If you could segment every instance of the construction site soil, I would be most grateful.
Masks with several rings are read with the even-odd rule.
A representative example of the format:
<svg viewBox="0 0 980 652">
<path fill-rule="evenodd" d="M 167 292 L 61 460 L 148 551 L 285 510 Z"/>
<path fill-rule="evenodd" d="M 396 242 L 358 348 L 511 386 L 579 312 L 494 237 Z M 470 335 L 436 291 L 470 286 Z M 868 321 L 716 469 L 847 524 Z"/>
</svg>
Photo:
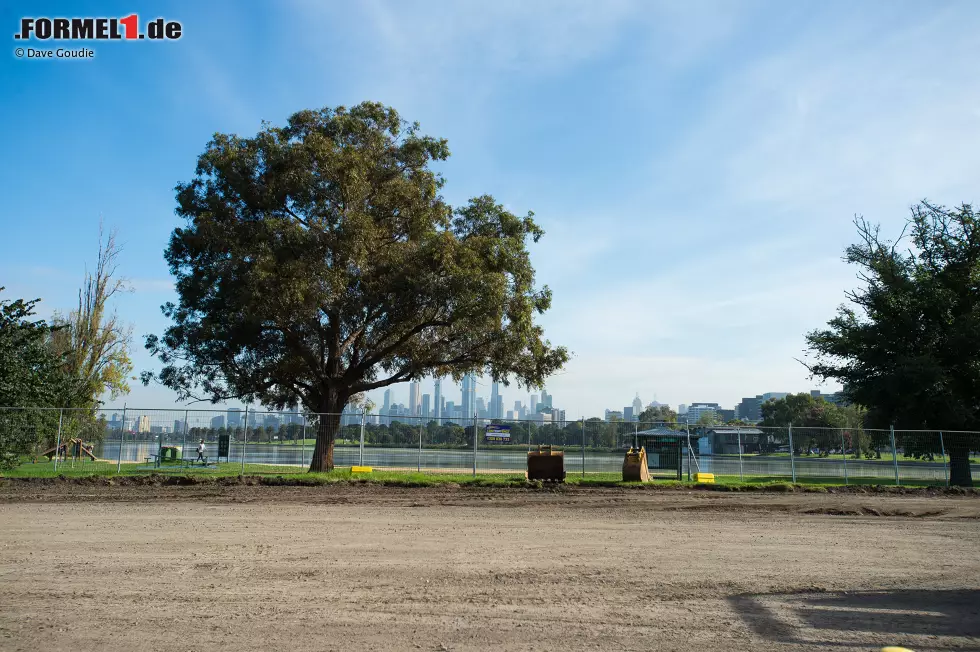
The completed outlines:
<svg viewBox="0 0 980 652">
<path fill-rule="evenodd" d="M 897 644 L 915 650 L 980 649 L 980 497 L 936 490 L 785 493 L 568 487 L 553 490 L 451 486 L 408 488 L 363 484 L 276 486 L 227 480 L 193 484 L 143 479 L 131 481 L 3 481 L 0 485 L 0 650 L 317 650 L 862 650 Z"/>
</svg>

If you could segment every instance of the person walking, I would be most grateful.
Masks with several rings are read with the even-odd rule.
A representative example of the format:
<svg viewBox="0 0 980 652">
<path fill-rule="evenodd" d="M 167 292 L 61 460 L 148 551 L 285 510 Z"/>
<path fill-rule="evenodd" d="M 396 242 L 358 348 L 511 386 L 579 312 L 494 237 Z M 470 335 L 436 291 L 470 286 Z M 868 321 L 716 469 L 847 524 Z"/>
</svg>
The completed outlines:
<svg viewBox="0 0 980 652">
<path fill-rule="evenodd" d="M 198 455 L 195 461 L 199 461 L 206 464 L 205 452 L 206 454 L 206 447 L 204 439 L 201 439 L 199 444 L 197 450 Z"/>
</svg>

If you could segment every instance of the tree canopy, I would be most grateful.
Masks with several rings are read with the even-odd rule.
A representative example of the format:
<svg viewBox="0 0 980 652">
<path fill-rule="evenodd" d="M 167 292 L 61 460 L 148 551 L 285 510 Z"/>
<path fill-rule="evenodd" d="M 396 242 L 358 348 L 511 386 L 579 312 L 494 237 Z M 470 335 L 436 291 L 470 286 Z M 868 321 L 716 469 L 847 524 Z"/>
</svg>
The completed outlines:
<svg viewBox="0 0 980 652">
<path fill-rule="evenodd" d="M 980 424 L 980 224 L 970 204 L 950 209 L 923 201 L 912 208 L 905 232 L 895 242 L 881 238 L 880 228 L 859 217 L 856 221 L 860 240 L 846 250 L 845 261 L 858 266 L 863 287 L 845 295 L 852 305 L 841 306 L 826 328 L 809 333 L 806 340 L 813 359 L 807 365 L 815 376 L 840 381 L 849 401 L 868 407 L 868 420 L 878 428 L 894 424 L 907 428 L 974 431 Z M 963 435 L 947 437 L 951 484 L 970 485 L 969 450 L 978 444 L 973 437 Z"/>
<path fill-rule="evenodd" d="M 648 407 L 639 414 L 638 421 L 642 423 L 660 422 L 673 424 L 677 422 L 677 416 L 676 412 L 666 405 L 659 405 L 657 406 Z"/>
<path fill-rule="evenodd" d="M 66 315 L 55 315 L 51 343 L 52 350 L 62 364 L 68 381 L 59 399 L 60 407 L 80 408 L 91 411 L 100 404 L 101 397 L 107 394 L 113 399 L 129 392 L 128 377 L 132 372 L 132 364 L 129 357 L 131 327 L 121 321 L 117 314 L 110 311 L 110 301 L 118 294 L 128 290 L 127 282 L 117 276 L 117 260 L 121 250 L 113 231 L 104 239 L 100 228 L 99 247 L 94 274 L 86 273 L 83 286 L 79 291 L 77 308 Z"/>
<path fill-rule="evenodd" d="M 820 428 L 843 428 L 860 424 L 848 424 L 848 417 L 841 408 L 821 398 L 816 398 L 808 393 L 793 394 L 777 399 L 771 399 L 763 403 L 761 407 L 762 418 L 760 425 L 768 427 L 787 427 L 785 426 Z"/>
<path fill-rule="evenodd" d="M 281 409 L 299 398 L 309 410 L 338 416 L 320 418 L 311 471 L 330 470 L 340 411 L 353 395 L 411 379 L 479 373 L 537 388 L 569 359 L 567 351 L 546 341 L 534 317 L 551 307 L 549 288 L 536 288 L 527 245 L 544 234 L 530 215 L 515 216 L 487 194 L 454 209 L 439 195 L 445 181 L 430 165 L 449 158 L 448 142 L 419 134 L 419 125 L 406 123 L 394 109 L 367 102 L 356 107 L 302 111 L 290 117 L 285 127 L 266 126 L 252 139 L 217 133 L 199 158 L 195 179 L 177 186 L 178 213 L 188 224 L 174 230 L 165 253 L 180 299 L 162 308 L 173 323 L 161 337 L 147 337 L 146 347 L 164 363 L 158 379 L 182 397 L 218 401 L 235 397 Z"/>
<path fill-rule="evenodd" d="M 51 407 L 65 384 L 59 360 L 48 347 L 53 328 L 45 321 L 35 319 L 35 307 L 39 300 L 0 299 L 0 407 L 37 408 Z M 0 415 L 0 468 L 8 468 L 17 464 L 19 456 L 30 452 L 46 424 L 52 420 L 57 421 L 57 411 L 49 412 L 30 410 L 1 410 Z"/>
<path fill-rule="evenodd" d="M 864 430 L 865 409 L 857 406 L 839 406 L 820 397 L 815 397 L 808 393 L 790 394 L 780 399 L 770 399 L 761 405 L 762 419 L 759 426 L 769 428 L 795 427 L 794 447 L 797 452 L 807 452 L 813 447 L 818 447 L 824 455 L 830 450 L 836 448 L 852 450 L 856 457 L 872 453 L 872 446 L 882 444 L 877 440 L 872 440 Z M 777 439 L 783 441 L 783 436 L 781 431 Z"/>
</svg>

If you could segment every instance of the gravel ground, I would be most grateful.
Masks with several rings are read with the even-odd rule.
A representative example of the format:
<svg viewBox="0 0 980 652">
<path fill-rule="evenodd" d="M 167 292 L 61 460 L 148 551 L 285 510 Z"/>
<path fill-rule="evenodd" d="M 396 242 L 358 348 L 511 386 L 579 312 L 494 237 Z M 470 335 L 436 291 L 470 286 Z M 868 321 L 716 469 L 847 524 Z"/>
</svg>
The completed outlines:
<svg viewBox="0 0 980 652">
<path fill-rule="evenodd" d="M 559 492 L 444 487 L 413 489 L 371 486 L 301 487 L 223 486 L 143 487 L 18 483 L 0 488 L 0 650 L 643 650 L 863 650 L 894 643 L 917 650 L 980 649 L 980 498 L 857 494 L 767 494 L 570 489 Z"/>
</svg>

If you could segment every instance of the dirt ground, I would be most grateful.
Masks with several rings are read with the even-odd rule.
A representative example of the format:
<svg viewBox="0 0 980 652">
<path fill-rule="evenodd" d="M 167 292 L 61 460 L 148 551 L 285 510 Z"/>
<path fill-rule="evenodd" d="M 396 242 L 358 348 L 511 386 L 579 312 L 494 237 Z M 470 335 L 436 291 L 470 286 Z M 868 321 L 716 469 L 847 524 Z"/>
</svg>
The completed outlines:
<svg viewBox="0 0 980 652">
<path fill-rule="evenodd" d="M 302 487 L 94 487 L 26 485 L 0 488 L 0 650 L 290 650 L 868 650 L 891 644 L 918 650 L 980 649 L 980 499 L 974 497 L 666 492 L 574 489 L 556 493 L 474 488 L 402 489 L 376 486 Z"/>
</svg>

